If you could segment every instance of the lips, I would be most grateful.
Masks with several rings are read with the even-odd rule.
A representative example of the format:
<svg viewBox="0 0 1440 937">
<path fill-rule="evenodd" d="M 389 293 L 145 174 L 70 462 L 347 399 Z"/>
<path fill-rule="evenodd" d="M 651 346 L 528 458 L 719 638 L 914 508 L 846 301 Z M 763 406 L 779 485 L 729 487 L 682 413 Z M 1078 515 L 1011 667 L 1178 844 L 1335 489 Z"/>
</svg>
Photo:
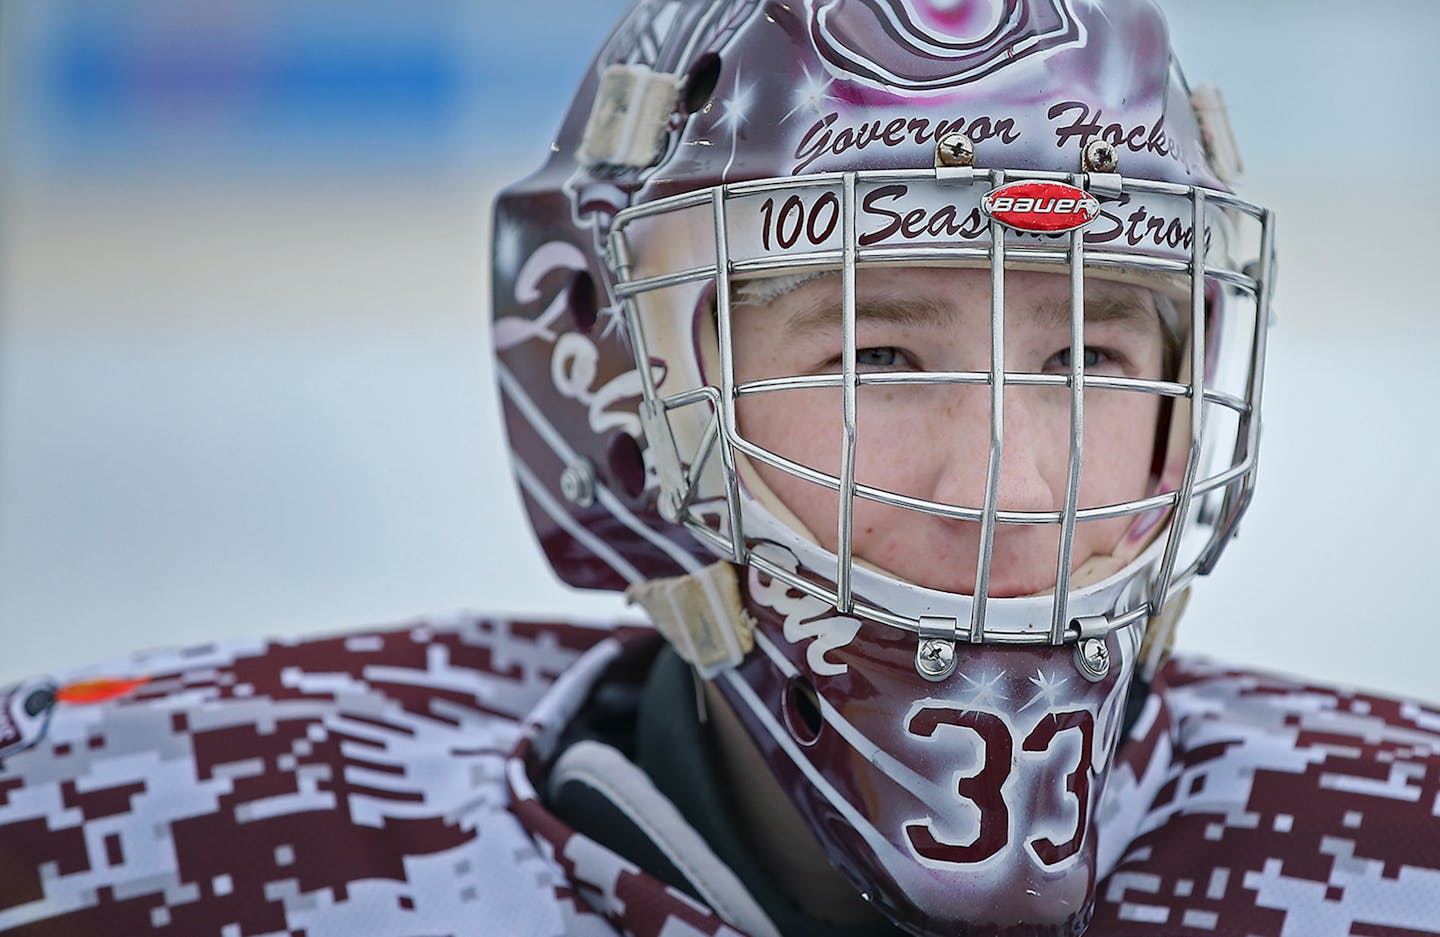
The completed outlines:
<svg viewBox="0 0 1440 937">
<path fill-rule="evenodd" d="M 977 522 L 926 517 L 926 536 L 913 527 L 905 539 L 893 540 L 881 546 L 857 541 L 856 554 L 898 578 L 926 588 L 963 595 L 974 595 L 978 571 L 980 528 Z M 996 528 L 987 594 L 994 598 L 1018 598 L 1050 593 L 1055 585 L 1059 532 L 1057 527 L 1001 527 Z M 1071 563 L 1072 572 L 1090 558 L 1077 552 Z"/>
</svg>

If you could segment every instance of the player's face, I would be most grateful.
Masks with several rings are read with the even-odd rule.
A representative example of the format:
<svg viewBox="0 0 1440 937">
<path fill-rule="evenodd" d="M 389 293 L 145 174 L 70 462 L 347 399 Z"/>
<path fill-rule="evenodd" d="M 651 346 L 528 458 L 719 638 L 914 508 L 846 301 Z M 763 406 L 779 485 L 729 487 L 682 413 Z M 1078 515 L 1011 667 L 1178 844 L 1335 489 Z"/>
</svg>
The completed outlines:
<svg viewBox="0 0 1440 937">
<path fill-rule="evenodd" d="M 916 498 L 973 508 L 983 506 L 991 435 L 989 385 L 861 385 L 857 394 L 857 483 Z M 986 270 L 863 269 L 857 281 L 857 370 L 861 375 L 903 371 L 982 372 L 990 371 L 990 276 Z M 734 356 L 737 381 L 841 372 L 841 278 L 826 275 L 764 304 L 734 306 Z M 853 555 L 917 585 L 973 595 L 981 526 L 856 498 L 853 522 Z M 1071 433 L 1070 390 L 1062 386 L 1005 385 L 1004 448 L 998 487 L 999 510 L 1060 512 L 1065 502 Z M 1154 394 L 1090 388 L 1085 392 L 1081 509 L 1146 497 L 1154 492 L 1153 462 L 1162 403 Z M 781 391 L 742 396 L 737 406 L 741 435 L 785 458 L 838 477 L 842 462 L 842 394 L 838 388 Z M 1153 294 L 1133 285 L 1086 279 L 1085 373 L 1159 380 L 1164 360 L 1162 331 Z M 1004 368 L 1011 373 L 1070 374 L 1070 278 L 1063 275 L 1015 271 L 1007 274 Z M 989 594 L 998 597 L 1032 595 L 1055 587 L 1059 525 L 1000 525 L 995 532 Z M 837 493 L 757 462 L 762 479 L 829 550 L 837 547 Z M 1076 524 L 1071 568 L 1116 552 L 1122 537 L 1144 538 L 1131 516 Z"/>
</svg>

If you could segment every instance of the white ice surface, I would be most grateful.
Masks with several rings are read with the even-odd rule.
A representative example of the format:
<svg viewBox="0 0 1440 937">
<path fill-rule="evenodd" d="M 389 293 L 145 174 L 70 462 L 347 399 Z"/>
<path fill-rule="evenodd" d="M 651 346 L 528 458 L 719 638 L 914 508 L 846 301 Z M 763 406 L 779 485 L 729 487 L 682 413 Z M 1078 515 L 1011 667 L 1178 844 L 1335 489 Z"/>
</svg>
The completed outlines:
<svg viewBox="0 0 1440 937">
<path fill-rule="evenodd" d="M 539 160 L 533 159 L 421 179 L 315 178 L 21 180 L 5 177 L 0 252 L 0 682 L 149 646 L 350 628 L 455 608 L 604 617 L 622 612 L 618 598 L 568 592 L 554 582 L 522 521 L 500 440 L 485 329 L 488 200 L 498 185 Z M 1429 231 L 1440 204 L 1434 107 L 1440 66 L 1420 45 L 1433 28 L 1388 28 L 1320 15 L 1315 4 L 1244 5 L 1247 32 L 1170 2 L 1191 79 L 1223 78 L 1251 171 L 1244 191 L 1281 212 L 1282 283 L 1272 353 L 1260 487 L 1252 512 L 1212 581 L 1199 582 L 1180 646 L 1234 661 L 1437 700 L 1433 545 L 1440 519 L 1434 488 L 1440 457 L 1433 391 L 1440 341 Z M 1400 180 L 1407 216 L 1376 217 L 1367 194 Z M 1287 27 L 1315 52 L 1262 59 Z M 1408 123 L 1389 87 L 1413 91 Z M 1211 41 L 1227 29 L 1240 41 L 1235 53 Z M 1420 5 L 1378 4 L 1405 19 Z"/>
</svg>

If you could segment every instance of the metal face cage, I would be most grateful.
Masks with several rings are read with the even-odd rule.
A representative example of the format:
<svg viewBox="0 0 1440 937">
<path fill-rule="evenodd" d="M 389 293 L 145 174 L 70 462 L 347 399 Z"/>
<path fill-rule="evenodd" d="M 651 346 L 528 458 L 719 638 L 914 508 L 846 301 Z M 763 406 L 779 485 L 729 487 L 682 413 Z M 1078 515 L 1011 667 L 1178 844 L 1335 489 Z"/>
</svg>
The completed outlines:
<svg viewBox="0 0 1440 937">
<path fill-rule="evenodd" d="M 632 207 L 615 217 L 607 247 L 613 297 L 621 303 L 643 390 L 640 413 L 658 483 L 660 512 L 732 562 L 750 566 L 835 608 L 916 633 L 923 641 L 954 642 L 1057 645 L 1090 640 L 1159 614 L 1165 603 L 1214 566 L 1252 498 L 1256 472 L 1264 364 L 1275 261 L 1273 213 L 1222 191 L 1091 172 L 1064 173 L 975 168 L 939 158 L 935 169 L 835 173 L 724 184 Z M 858 389 L 867 385 L 966 385 L 988 388 L 990 433 L 983 504 L 967 506 L 942 503 L 860 483 L 856 477 Z M 856 273 L 872 265 L 988 267 L 990 275 L 989 371 L 858 371 L 856 359 Z M 968 616 L 936 617 L 883 607 L 855 588 L 854 523 L 856 498 L 979 525 L 979 561 Z M 737 383 L 733 348 L 733 286 L 754 277 L 839 271 L 843 350 L 839 373 L 791 376 Z M 1087 244 L 1086 227 L 1047 237 L 1020 234 L 982 213 L 970 234 L 942 242 L 893 244 L 862 235 L 861 213 L 869 193 L 898 185 L 933 199 L 977 203 L 984 193 L 1019 180 L 1062 182 L 1099 198 L 1114 236 Z M 1152 395 L 1189 406 L 1188 452 L 1177 490 L 1129 501 L 1082 508 L 1079 498 L 1087 389 Z M 1155 380 L 1085 373 L 1085 271 L 1128 271 L 1188 285 L 1186 377 Z M 1069 391 L 1069 475 L 1059 511 L 1011 511 L 998 508 L 1007 387 L 1060 386 Z M 747 534 L 747 503 L 735 465 L 743 457 L 838 493 L 836 548 L 827 582 L 778 562 L 762 538 Z M 1164 511 L 1170 520 L 1145 567 L 1144 589 L 1129 591 L 1130 607 L 1094 615 L 1076 606 L 1070 584 L 1076 524 Z M 831 474 L 797 462 L 745 438 L 736 419 L 737 402 L 746 396 L 839 387 L 842 402 L 840 471 Z M 1070 373 L 1026 373 L 1005 370 L 1007 268 L 1062 269 L 1069 274 Z M 1059 525 L 1059 546 L 1047 626 L 1017 629 L 987 623 L 995 533 L 999 525 Z M 795 197 L 838 209 L 823 237 L 796 237 L 785 251 L 766 241 L 758 251 L 741 244 L 755 239 L 735 219 L 762 198 L 774 204 Z M 679 371 L 667 357 L 690 352 L 691 328 L 701 297 L 718 330 L 719 377 L 676 388 Z M 1189 238 L 1136 237 L 1134 204 L 1160 205 L 1192 233 Z M 693 251 L 675 250 L 663 270 L 638 259 L 649 246 L 681 226 L 697 234 Z M 682 320 L 665 327 L 684 341 L 654 342 L 655 304 Z M 1236 265 L 1220 242 L 1222 229 L 1255 253 L 1255 261 Z M 719 491 L 704 491 L 706 477 L 723 479 Z"/>
</svg>

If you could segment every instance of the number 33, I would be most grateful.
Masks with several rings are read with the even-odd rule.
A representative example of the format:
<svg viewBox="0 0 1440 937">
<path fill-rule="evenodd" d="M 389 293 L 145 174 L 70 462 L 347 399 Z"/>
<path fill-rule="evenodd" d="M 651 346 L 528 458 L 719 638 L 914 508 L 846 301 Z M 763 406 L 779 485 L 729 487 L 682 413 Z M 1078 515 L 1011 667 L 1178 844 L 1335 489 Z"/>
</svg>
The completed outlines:
<svg viewBox="0 0 1440 937">
<path fill-rule="evenodd" d="M 908 823 L 904 830 L 917 854 L 931 861 L 958 864 L 972 864 L 986 860 L 1001 851 L 1009 843 L 1009 811 L 1001 790 L 1011 771 L 1014 742 L 1010 730 L 999 717 L 989 713 L 926 706 L 912 716 L 907 727 L 912 734 L 930 739 L 941 725 L 967 729 L 975 733 L 984 745 L 984 762 L 978 772 L 957 782 L 957 794 L 980 808 L 980 828 L 973 842 L 961 845 L 936 838 L 928 823 Z M 1077 766 L 1066 776 L 1066 790 L 1076 799 L 1077 815 L 1073 836 L 1059 844 L 1048 838 L 1037 838 L 1029 844 L 1040 862 L 1052 866 L 1079 852 L 1088 819 L 1091 768 L 1093 764 L 1094 718 L 1084 710 L 1047 714 L 1026 737 L 1021 748 L 1027 752 L 1046 752 L 1060 733 L 1077 729 L 1082 736 Z"/>
</svg>

